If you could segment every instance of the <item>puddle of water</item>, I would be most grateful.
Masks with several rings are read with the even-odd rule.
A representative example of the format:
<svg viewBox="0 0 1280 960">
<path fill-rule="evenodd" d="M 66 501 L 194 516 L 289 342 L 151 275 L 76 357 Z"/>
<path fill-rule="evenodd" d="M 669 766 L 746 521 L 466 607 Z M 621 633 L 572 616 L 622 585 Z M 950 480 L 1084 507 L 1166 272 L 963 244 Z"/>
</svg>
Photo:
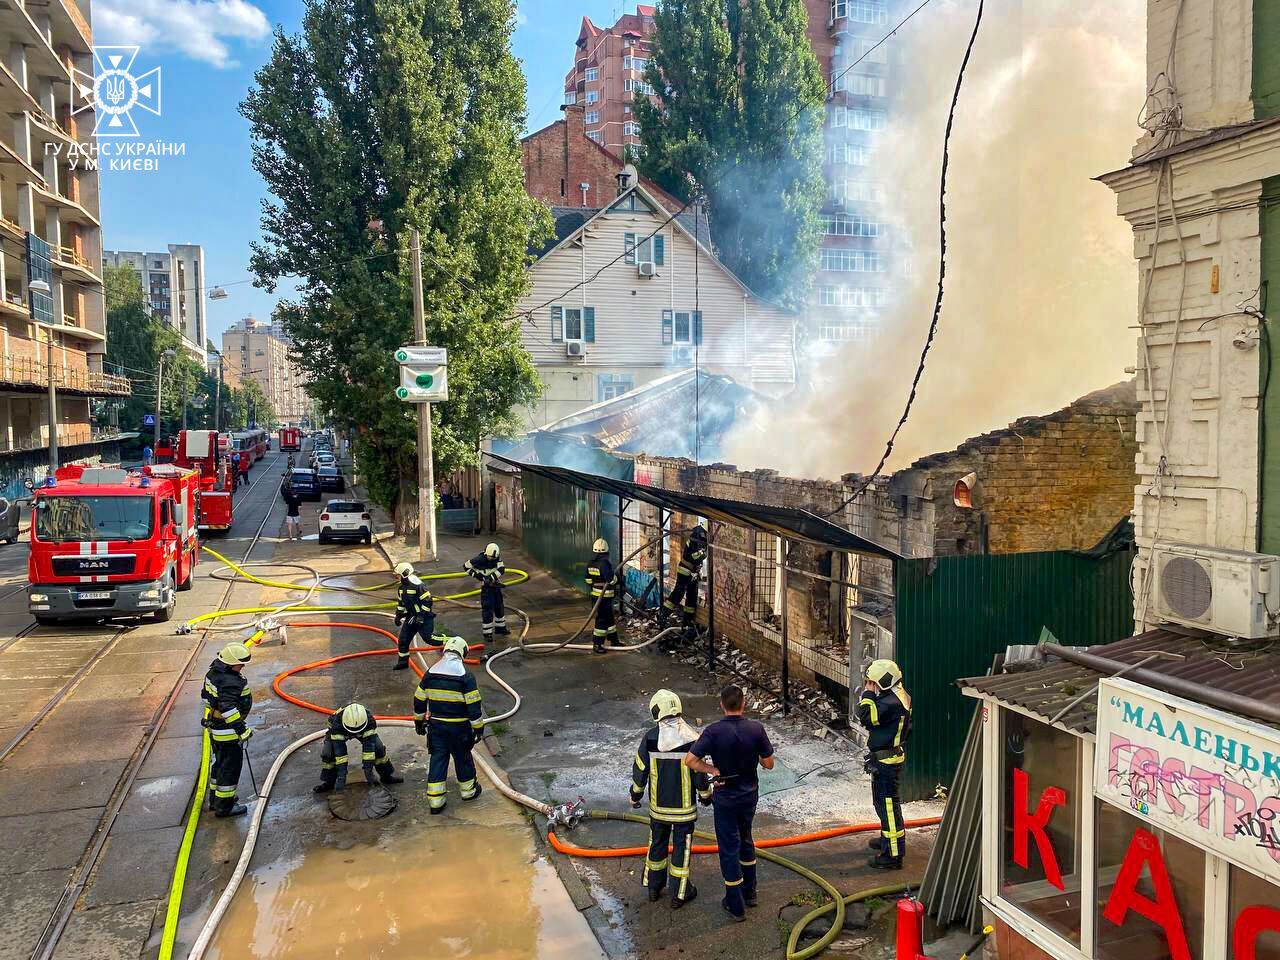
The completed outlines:
<svg viewBox="0 0 1280 960">
<path fill-rule="evenodd" d="M 535 855 L 527 828 L 453 823 L 432 825 L 371 845 L 359 845 L 343 850 L 322 846 L 260 866 L 249 875 L 223 921 L 209 955 L 214 960 L 249 957 L 258 960 L 308 960 L 331 957 L 394 960 L 435 956 L 464 957 L 470 960 L 587 960 L 604 957 L 584 918 L 574 908 L 550 863 Z"/>
</svg>

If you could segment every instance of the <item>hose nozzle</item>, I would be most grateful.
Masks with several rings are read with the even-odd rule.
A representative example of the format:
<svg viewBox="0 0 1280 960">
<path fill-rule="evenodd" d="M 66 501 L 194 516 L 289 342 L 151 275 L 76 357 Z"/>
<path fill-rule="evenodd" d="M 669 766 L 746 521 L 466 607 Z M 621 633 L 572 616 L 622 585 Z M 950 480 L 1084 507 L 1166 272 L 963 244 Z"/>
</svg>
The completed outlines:
<svg viewBox="0 0 1280 960">
<path fill-rule="evenodd" d="M 572 829 L 586 816 L 587 812 L 584 798 L 580 796 L 574 801 L 568 802 L 552 807 L 548 815 L 548 826 L 552 829 L 562 825 L 565 829 Z"/>
</svg>

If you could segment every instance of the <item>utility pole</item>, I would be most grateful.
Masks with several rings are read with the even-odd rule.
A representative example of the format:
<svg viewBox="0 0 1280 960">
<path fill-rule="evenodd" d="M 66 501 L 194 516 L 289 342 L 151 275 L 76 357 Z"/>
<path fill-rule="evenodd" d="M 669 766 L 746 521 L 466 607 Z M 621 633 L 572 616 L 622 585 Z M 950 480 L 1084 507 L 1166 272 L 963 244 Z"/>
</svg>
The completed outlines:
<svg viewBox="0 0 1280 960">
<path fill-rule="evenodd" d="M 57 397 L 55 369 L 54 362 L 54 336 L 52 328 L 46 328 L 47 344 L 49 428 L 48 450 L 49 454 L 49 470 L 51 475 L 59 468 L 59 453 L 57 432 L 58 426 Z"/>
<path fill-rule="evenodd" d="M 419 558 L 422 562 L 428 559 L 428 539 L 431 561 L 437 560 L 437 535 L 434 510 L 435 496 L 432 444 L 431 403 L 417 403 L 418 429 L 418 495 L 419 517 Z M 421 243 L 419 231 L 415 228 L 412 232 L 412 266 L 414 321 L 414 336 L 416 345 L 426 345 L 426 337 L 421 257 Z"/>
<path fill-rule="evenodd" d="M 161 426 L 161 402 L 163 379 L 164 351 L 158 357 L 156 400 L 155 405 L 153 450 L 158 449 L 160 444 Z"/>
</svg>

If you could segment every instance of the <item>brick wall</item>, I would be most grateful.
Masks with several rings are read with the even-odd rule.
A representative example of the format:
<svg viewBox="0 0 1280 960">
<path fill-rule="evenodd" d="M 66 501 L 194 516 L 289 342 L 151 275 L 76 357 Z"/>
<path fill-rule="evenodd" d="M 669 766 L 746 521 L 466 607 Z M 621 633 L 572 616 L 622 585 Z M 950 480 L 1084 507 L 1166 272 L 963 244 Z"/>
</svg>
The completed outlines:
<svg viewBox="0 0 1280 960">
<path fill-rule="evenodd" d="M 998 960 L 1056 960 L 1055 956 L 1043 950 L 1022 936 L 1019 932 L 998 918 L 994 920 L 995 934 L 994 938 L 996 947 L 995 954 Z"/>
</svg>

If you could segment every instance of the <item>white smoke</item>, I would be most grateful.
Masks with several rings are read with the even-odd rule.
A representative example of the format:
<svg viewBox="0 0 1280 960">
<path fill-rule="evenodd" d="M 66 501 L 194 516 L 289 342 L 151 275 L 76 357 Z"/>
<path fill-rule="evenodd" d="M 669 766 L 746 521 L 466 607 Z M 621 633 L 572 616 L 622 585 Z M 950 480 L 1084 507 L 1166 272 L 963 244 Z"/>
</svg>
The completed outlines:
<svg viewBox="0 0 1280 960">
<path fill-rule="evenodd" d="M 1120 380 L 1133 357 L 1137 277 L 1130 228 L 1116 213 L 1112 192 L 1091 178 L 1124 165 L 1137 138 L 1136 114 L 1144 95 L 1145 0 L 987 0 L 983 26 L 967 72 L 952 134 L 947 205 L 948 250 L 945 300 L 938 333 L 911 418 L 901 434 L 888 467 L 901 467 L 916 457 L 953 448 L 964 439 L 1027 415 L 1050 412 L 1089 392 Z M 896 97 L 868 177 L 885 183 L 885 213 L 897 240 L 891 272 L 900 270 L 904 251 L 914 250 L 909 274 L 849 274 L 850 283 L 878 282 L 895 290 L 893 303 L 882 311 L 880 336 L 871 344 L 846 344 L 809 375 L 814 387 L 763 413 L 728 439 L 724 458 L 743 467 L 768 466 L 795 475 L 832 477 L 873 470 L 903 407 L 929 323 L 936 291 L 938 236 L 938 181 L 946 114 L 977 0 L 935 0 L 887 43 L 894 45 Z"/>
</svg>

